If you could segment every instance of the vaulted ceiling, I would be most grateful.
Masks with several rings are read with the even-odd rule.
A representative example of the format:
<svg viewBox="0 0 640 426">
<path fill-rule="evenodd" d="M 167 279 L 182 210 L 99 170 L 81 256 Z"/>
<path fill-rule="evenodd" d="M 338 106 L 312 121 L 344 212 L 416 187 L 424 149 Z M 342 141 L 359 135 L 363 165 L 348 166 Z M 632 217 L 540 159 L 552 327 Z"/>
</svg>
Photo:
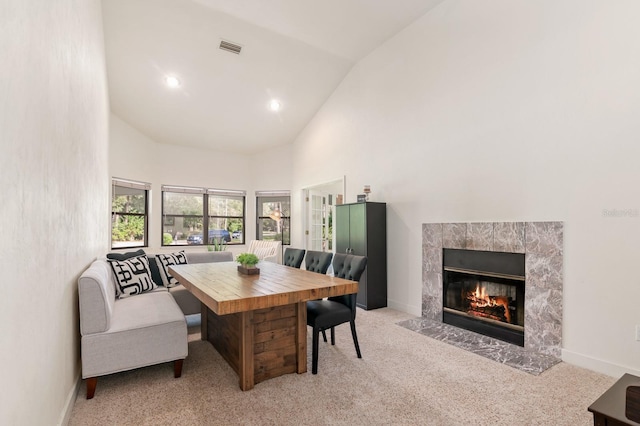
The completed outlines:
<svg viewBox="0 0 640 426">
<path fill-rule="evenodd" d="M 355 63 L 443 0 L 102 0 L 110 104 L 113 113 L 156 142 L 248 154 L 291 143 L 336 88 Z M 221 39 L 242 46 L 240 55 L 219 49 Z M 180 79 L 180 87 L 171 89 L 164 83 L 169 74 Z M 280 111 L 269 110 L 269 102 L 275 99 L 281 104 Z"/>
</svg>

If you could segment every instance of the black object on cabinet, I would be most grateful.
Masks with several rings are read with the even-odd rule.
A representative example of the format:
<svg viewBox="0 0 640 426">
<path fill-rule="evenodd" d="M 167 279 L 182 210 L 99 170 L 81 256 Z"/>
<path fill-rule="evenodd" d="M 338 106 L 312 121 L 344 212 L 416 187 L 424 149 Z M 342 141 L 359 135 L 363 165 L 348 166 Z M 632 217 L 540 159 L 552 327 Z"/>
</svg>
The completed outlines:
<svg viewBox="0 0 640 426">
<path fill-rule="evenodd" d="M 336 234 L 336 252 L 364 256 L 368 257 L 367 266 L 360 280 L 356 305 L 366 310 L 387 307 L 387 272 L 386 239 L 386 203 L 364 202 L 336 206 L 335 230 Z"/>
</svg>

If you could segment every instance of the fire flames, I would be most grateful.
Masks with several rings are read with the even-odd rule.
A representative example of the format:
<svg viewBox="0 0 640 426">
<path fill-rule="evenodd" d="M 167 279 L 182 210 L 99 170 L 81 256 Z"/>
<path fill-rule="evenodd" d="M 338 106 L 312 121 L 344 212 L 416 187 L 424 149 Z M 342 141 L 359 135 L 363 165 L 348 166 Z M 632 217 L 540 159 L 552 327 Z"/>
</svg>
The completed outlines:
<svg viewBox="0 0 640 426">
<path fill-rule="evenodd" d="M 469 313 L 473 315 L 511 323 L 511 315 L 509 309 L 509 298 L 505 296 L 488 296 L 486 288 L 477 283 L 475 291 L 469 292 L 466 298 L 469 302 Z"/>
</svg>

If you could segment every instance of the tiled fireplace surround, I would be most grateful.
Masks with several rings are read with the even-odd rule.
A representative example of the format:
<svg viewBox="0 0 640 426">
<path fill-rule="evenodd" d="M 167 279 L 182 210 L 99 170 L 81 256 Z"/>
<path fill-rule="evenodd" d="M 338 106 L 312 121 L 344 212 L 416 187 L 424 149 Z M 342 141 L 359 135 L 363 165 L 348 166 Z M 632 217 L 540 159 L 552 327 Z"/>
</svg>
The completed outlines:
<svg viewBox="0 0 640 426">
<path fill-rule="evenodd" d="M 422 274 L 423 278 L 422 297 L 422 318 L 401 325 L 422 333 L 473 351 L 469 336 L 476 334 L 442 323 L 442 262 L 443 248 L 520 253 L 525 253 L 525 303 L 524 348 L 481 336 L 476 340 L 481 347 L 476 350 L 486 356 L 486 346 L 494 347 L 500 353 L 489 357 L 532 373 L 537 374 L 559 361 L 561 353 L 563 261 L 563 222 L 494 222 L 490 223 L 428 223 L 422 225 Z"/>
</svg>

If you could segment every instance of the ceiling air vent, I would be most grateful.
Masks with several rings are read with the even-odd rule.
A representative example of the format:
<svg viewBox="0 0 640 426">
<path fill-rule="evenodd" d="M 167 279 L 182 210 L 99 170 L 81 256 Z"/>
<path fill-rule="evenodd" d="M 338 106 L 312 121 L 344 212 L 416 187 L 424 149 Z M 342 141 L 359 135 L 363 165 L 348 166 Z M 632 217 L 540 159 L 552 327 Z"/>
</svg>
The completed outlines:
<svg viewBox="0 0 640 426">
<path fill-rule="evenodd" d="M 229 42 L 230 41 L 221 40 L 219 48 L 226 51 L 237 54 L 240 54 L 242 47 L 240 45 Z"/>
</svg>

